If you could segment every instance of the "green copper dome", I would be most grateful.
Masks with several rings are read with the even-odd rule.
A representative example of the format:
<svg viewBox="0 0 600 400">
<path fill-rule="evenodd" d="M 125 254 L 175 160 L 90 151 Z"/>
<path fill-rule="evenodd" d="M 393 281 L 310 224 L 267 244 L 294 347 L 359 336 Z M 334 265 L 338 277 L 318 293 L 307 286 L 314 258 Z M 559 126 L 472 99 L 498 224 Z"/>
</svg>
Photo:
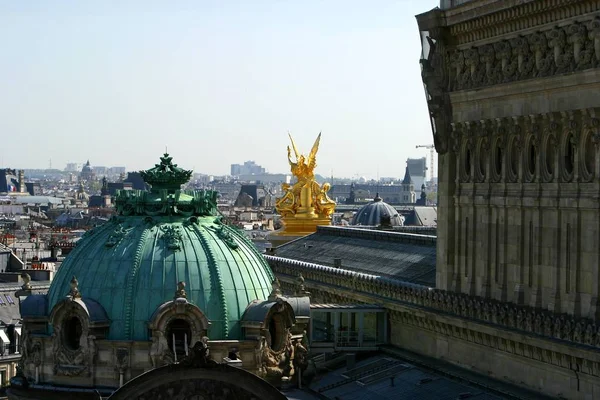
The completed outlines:
<svg viewBox="0 0 600 400">
<path fill-rule="evenodd" d="M 55 276 L 48 294 L 48 312 L 69 293 L 71 277 L 76 276 L 81 297 L 95 300 L 104 308 L 110 320 L 109 339 L 120 340 L 149 340 L 148 324 L 158 307 L 174 298 L 180 282 L 184 282 L 187 300 L 201 309 L 211 323 L 207 334 L 212 340 L 241 338 L 240 320 L 247 306 L 255 299 L 264 300 L 268 298 L 274 276 L 267 263 L 251 242 L 237 229 L 223 224 L 216 214 L 216 191 L 182 191 L 179 186 L 188 181 L 192 172 L 179 169 L 166 153 L 155 168 L 142 172 L 145 181 L 153 186 L 151 191 L 119 191 L 115 200 L 118 215 L 105 224 L 86 233 L 67 257 Z"/>
</svg>

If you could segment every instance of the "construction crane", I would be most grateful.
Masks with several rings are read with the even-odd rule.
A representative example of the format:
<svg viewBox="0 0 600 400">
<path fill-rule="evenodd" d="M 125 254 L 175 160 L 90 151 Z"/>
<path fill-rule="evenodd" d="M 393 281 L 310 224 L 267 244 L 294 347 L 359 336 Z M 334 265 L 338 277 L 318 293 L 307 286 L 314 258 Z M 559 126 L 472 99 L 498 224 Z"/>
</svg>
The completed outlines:
<svg viewBox="0 0 600 400">
<path fill-rule="evenodd" d="M 416 148 L 425 148 L 430 150 L 430 167 L 431 181 L 433 181 L 434 167 L 434 160 L 435 146 L 432 144 L 428 145 L 417 145 Z"/>
</svg>

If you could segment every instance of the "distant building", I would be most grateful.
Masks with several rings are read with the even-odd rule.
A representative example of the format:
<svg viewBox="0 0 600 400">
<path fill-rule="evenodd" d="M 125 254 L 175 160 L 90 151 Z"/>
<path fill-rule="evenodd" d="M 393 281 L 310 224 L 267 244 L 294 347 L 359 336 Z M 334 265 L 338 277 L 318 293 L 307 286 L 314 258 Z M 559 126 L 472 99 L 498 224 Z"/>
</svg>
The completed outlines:
<svg viewBox="0 0 600 400">
<path fill-rule="evenodd" d="M 238 196 L 235 203 L 235 206 L 244 207 L 256 207 L 260 206 L 265 207 L 272 207 L 272 197 L 269 191 L 265 189 L 263 185 L 250 184 L 248 185 L 242 185 Z"/>
<path fill-rule="evenodd" d="M 105 166 L 93 166 L 93 170 L 96 175 L 107 175 L 107 174 L 109 170 L 110 169 Z"/>
<path fill-rule="evenodd" d="M 130 172 L 127 174 L 127 178 L 122 182 L 131 184 L 131 188 L 137 190 L 148 190 L 149 188 L 148 186 L 144 181 L 142 177 L 139 172 Z M 123 187 L 124 190 L 127 187 Z M 119 187 L 114 187 L 117 188 Z"/>
<path fill-rule="evenodd" d="M 111 175 L 118 175 L 126 173 L 126 167 L 118 166 L 114 167 L 110 167 L 108 173 Z"/>
<path fill-rule="evenodd" d="M 253 161 L 246 161 L 243 165 L 237 164 L 231 164 L 231 176 L 248 175 L 252 175 L 265 174 L 265 168 L 258 165 Z"/>
<path fill-rule="evenodd" d="M 419 188 L 426 182 L 427 172 L 427 167 L 426 156 L 421 158 L 413 159 L 411 158 L 407 159 L 407 166 L 409 171 L 415 187 Z"/>
<path fill-rule="evenodd" d="M 42 188 L 40 183 L 38 182 L 27 182 L 25 183 L 26 187 L 26 191 L 31 195 L 34 196 L 38 196 L 42 195 Z"/>
<path fill-rule="evenodd" d="M 76 163 L 67 163 L 65 170 L 67 172 L 76 172 L 80 169 L 78 164 Z"/>
<path fill-rule="evenodd" d="M 243 175 L 237 175 L 238 180 L 244 182 L 269 183 L 291 183 L 291 176 L 284 174 L 276 174 L 260 173 L 262 174 L 247 175 L 241 174 Z"/>
<path fill-rule="evenodd" d="M 82 181 L 91 181 L 95 179 L 95 174 L 90 164 L 89 159 L 83 167 L 78 178 Z"/>
<path fill-rule="evenodd" d="M 12 169 L 0 169 L 0 193 L 5 193 L 18 192 L 19 182 L 16 170 Z"/>
</svg>

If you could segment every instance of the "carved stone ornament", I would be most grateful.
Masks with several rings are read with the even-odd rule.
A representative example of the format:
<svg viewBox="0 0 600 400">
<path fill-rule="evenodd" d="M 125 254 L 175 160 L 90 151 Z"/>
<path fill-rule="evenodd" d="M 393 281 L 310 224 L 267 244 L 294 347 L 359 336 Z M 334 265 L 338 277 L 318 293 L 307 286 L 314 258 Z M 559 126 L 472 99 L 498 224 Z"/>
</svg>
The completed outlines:
<svg viewBox="0 0 600 400">
<path fill-rule="evenodd" d="M 258 375 L 265 379 L 275 381 L 279 380 L 284 381 L 291 379 L 295 372 L 294 359 L 295 351 L 297 347 L 292 335 L 288 329 L 285 342 L 281 350 L 277 351 L 272 350 L 269 344 L 269 339 L 263 336 L 260 338 L 257 349 L 255 351 L 255 356 L 258 367 Z"/>
<path fill-rule="evenodd" d="M 122 374 L 129 368 L 129 350 L 125 348 L 116 348 L 115 351 L 115 369 L 117 373 Z"/>
<path fill-rule="evenodd" d="M 214 228 L 213 228 L 218 237 L 226 243 L 228 247 L 234 250 L 238 249 L 239 245 L 235 241 L 230 231 L 231 228 L 225 225 L 219 225 L 218 227 Z"/>
<path fill-rule="evenodd" d="M 204 336 L 201 340 L 196 342 L 189 350 L 189 355 L 182 360 L 180 364 L 184 366 L 196 368 L 209 368 L 216 367 L 218 364 L 211 358 L 209 348 L 208 346 L 209 338 Z"/>
<path fill-rule="evenodd" d="M 448 151 L 450 131 L 450 119 L 451 111 L 450 100 L 446 92 L 448 79 L 447 69 L 445 63 L 446 53 L 443 42 L 438 38 L 442 35 L 437 35 L 437 39 L 430 36 L 426 37 L 427 43 L 429 50 L 427 57 L 420 60 L 422 68 L 422 80 L 425 87 L 433 134 L 435 149 L 440 154 L 444 154 Z"/>
<path fill-rule="evenodd" d="M 153 368 L 156 368 L 173 363 L 173 357 L 166 339 L 164 333 L 160 331 L 154 331 L 152 338 L 152 343 L 149 350 L 149 357 Z"/>
<path fill-rule="evenodd" d="M 22 282 L 23 280 L 22 290 L 31 290 L 32 288 L 30 281 L 31 281 L 31 277 L 28 273 L 24 272 L 22 272 L 20 276 L 21 276 Z"/>
<path fill-rule="evenodd" d="M 182 281 L 179 281 L 177 285 L 177 290 L 176 290 L 174 298 L 187 298 L 187 295 L 185 289 L 186 283 Z"/>
<path fill-rule="evenodd" d="M 77 277 L 73 276 L 71 281 L 70 282 L 70 291 L 68 295 L 71 299 L 76 299 L 81 298 L 81 294 L 78 288 L 78 282 Z"/>
<path fill-rule="evenodd" d="M 161 230 L 163 231 L 163 237 L 162 237 L 165 242 L 167 248 L 171 250 L 176 251 L 181 249 L 181 244 L 182 238 L 181 229 L 178 227 L 170 225 L 161 226 Z"/>
<path fill-rule="evenodd" d="M 71 349 L 63 345 L 63 339 L 61 335 L 61 328 L 57 326 L 52 336 L 54 367 L 54 373 L 57 375 L 71 376 L 88 375 L 96 352 L 95 337 L 82 334 L 79 341 L 79 347 L 76 349 Z"/>
<path fill-rule="evenodd" d="M 269 300 L 274 300 L 282 296 L 281 285 L 278 279 L 276 278 L 274 279 L 272 283 L 272 290 L 269 296 Z"/>
<path fill-rule="evenodd" d="M 448 60 L 449 80 L 447 87 L 452 91 L 471 89 L 537 77 L 544 77 L 598 67 L 600 59 L 600 19 L 596 18 L 592 20 L 574 22 L 569 25 L 531 33 L 508 40 L 502 40 L 481 46 L 463 49 L 449 48 L 444 57 Z"/>
<path fill-rule="evenodd" d="M 131 228 L 127 229 L 122 225 L 120 223 L 115 229 L 108 238 L 105 244 L 105 246 L 109 248 L 115 246 L 132 230 Z"/>
</svg>

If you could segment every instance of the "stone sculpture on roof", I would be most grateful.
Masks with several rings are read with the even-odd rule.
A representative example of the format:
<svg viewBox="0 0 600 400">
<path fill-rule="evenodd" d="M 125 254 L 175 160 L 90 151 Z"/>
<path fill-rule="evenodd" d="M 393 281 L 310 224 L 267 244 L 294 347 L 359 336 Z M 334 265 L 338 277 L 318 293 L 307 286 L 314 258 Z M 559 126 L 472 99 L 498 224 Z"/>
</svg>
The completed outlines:
<svg viewBox="0 0 600 400">
<path fill-rule="evenodd" d="M 281 234 L 307 234 L 315 231 L 317 225 L 329 225 L 336 204 L 328 195 L 331 186 L 327 183 L 320 185 L 315 179 L 316 156 L 319 148 L 321 134 L 320 132 L 307 157 L 299 152 L 293 139 L 290 134 L 291 146 L 287 147 L 288 162 L 296 183 L 292 185 L 286 183 L 282 184 L 283 195 L 276 202 L 276 210 L 281 215 L 285 228 Z"/>
</svg>

